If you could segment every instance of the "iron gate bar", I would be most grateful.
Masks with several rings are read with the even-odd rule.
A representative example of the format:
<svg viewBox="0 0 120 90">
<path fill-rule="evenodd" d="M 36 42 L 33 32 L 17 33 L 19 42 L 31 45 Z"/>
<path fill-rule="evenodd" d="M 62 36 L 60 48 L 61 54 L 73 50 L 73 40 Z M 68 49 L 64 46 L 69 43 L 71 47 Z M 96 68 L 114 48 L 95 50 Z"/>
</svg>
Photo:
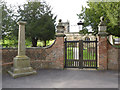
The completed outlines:
<svg viewBox="0 0 120 90">
<path fill-rule="evenodd" d="M 82 41 L 84 40 L 76 41 L 67 41 L 65 38 L 65 68 L 82 68 L 80 69 L 85 68 L 96 68 L 97 70 L 97 37 L 95 41 Z M 84 53 L 84 60 L 83 57 L 83 51 L 84 50 L 85 50 Z M 84 48 L 83 50 L 83 42 L 84 44 Z M 85 48 L 87 48 L 86 50 Z M 79 52 L 79 56 L 78 54 Z"/>
<path fill-rule="evenodd" d="M 67 57 L 67 45 L 66 41 L 67 41 L 65 37 L 65 66 L 64 66 L 66 69 L 66 65 Z"/>
<path fill-rule="evenodd" d="M 78 68 L 82 69 L 83 67 L 83 40 L 80 40 L 79 43 L 79 65 L 80 67 Z"/>
<path fill-rule="evenodd" d="M 94 60 L 94 51 L 93 53 L 94 49 L 94 43 L 92 43 L 93 46 L 92 57 L 91 59 Z"/>
<path fill-rule="evenodd" d="M 86 43 L 96 42 L 96 40 L 94 41 L 82 41 Z"/>
<path fill-rule="evenodd" d="M 87 44 L 87 53 L 88 51 L 88 42 Z M 87 54 L 87 61 L 88 59 L 88 52 Z M 87 62 L 88 64 L 88 61 Z"/>
<path fill-rule="evenodd" d="M 96 37 L 96 44 L 95 42 L 96 46 L 96 70 L 98 68 L 98 64 L 97 57 L 97 42 L 98 42 Z"/>
</svg>

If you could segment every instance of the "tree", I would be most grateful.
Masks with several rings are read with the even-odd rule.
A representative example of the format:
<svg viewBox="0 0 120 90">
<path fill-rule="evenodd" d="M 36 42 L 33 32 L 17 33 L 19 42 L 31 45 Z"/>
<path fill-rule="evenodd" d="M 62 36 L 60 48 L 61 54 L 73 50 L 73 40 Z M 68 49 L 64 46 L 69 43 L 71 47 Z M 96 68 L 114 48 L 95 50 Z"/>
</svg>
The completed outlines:
<svg viewBox="0 0 120 90">
<path fill-rule="evenodd" d="M 19 16 L 19 20 L 25 20 L 27 22 L 26 29 L 26 38 L 28 38 L 32 41 L 32 45 L 33 47 L 37 47 L 37 43 L 38 39 L 46 41 L 46 40 L 53 39 L 53 38 L 55 34 L 55 19 L 57 19 L 53 17 L 53 14 L 51 14 L 51 8 L 50 6 L 45 3 L 47 2 L 28 2 L 28 3 L 23 5 L 23 6 L 24 7 L 20 6 L 19 7 L 18 13 L 20 14 Z"/>
<path fill-rule="evenodd" d="M 14 27 L 13 29 L 14 25 L 14 21 L 13 16 L 14 16 L 13 11 L 11 8 L 12 7 L 11 5 L 8 9 L 8 5 L 7 7 L 6 2 L 1 2 L 2 8 L 2 30 L 1 28 L 2 34 L 2 39 L 4 44 L 4 39 L 7 38 L 7 39 L 11 38 L 12 33 L 13 35 Z"/>
<path fill-rule="evenodd" d="M 116 36 L 120 36 L 120 29 L 119 25 L 120 21 L 119 23 L 120 20 L 119 15 L 120 9 L 119 5 L 120 7 L 120 2 L 88 2 L 88 6 L 90 7 L 86 8 L 88 7 L 82 7 L 82 13 L 78 14 L 79 18 L 80 19 L 84 19 L 84 27 L 82 28 L 88 28 L 86 27 L 91 26 L 93 31 L 94 31 L 93 34 L 97 34 L 98 32 L 98 25 L 100 22 L 100 17 L 103 16 L 105 17 L 105 19 L 107 26 L 107 31 L 108 33 Z"/>
<path fill-rule="evenodd" d="M 45 43 L 44 47 L 45 45 L 46 47 L 46 40 L 54 39 L 55 33 L 55 27 L 54 23 L 56 23 L 54 21 L 56 20 L 51 18 L 54 16 L 50 16 L 49 13 L 47 13 L 41 17 L 40 21 L 41 25 L 40 23 L 41 31 L 42 32 L 37 33 L 40 35 L 38 37 L 39 39 L 44 41 Z"/>
<path fill-rule="evenodd" d="M 89 33 L 87 29 L 83 29 L 79 31 L 79 34 L 84 34 L 84 35 L 88 33 Z"/>
</svg>

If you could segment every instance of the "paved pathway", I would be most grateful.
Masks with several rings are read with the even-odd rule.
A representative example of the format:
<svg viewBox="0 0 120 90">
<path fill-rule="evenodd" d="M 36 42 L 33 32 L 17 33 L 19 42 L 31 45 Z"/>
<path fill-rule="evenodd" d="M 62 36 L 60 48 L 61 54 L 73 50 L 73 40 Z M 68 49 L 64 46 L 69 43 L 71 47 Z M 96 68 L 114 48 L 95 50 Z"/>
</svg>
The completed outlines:
<svg viewBox="0 0 120 90">
<path fill-rule="evenodd" d="M 33 75 L 25 77 L 21 77 L 21 78 L 14 79 L 10 76 L 7 74 L 3 75 L 2 87 L 5 88 L 117 88 L 118 86 L 118 73 L 113 71 L 101 71 L 91 70 L 93 71 L 87 70 L 73 70 L 69 69 L 71 70 L 40 70 L 36 72 L 38 72 L 37 75 Z"/>
</svg>

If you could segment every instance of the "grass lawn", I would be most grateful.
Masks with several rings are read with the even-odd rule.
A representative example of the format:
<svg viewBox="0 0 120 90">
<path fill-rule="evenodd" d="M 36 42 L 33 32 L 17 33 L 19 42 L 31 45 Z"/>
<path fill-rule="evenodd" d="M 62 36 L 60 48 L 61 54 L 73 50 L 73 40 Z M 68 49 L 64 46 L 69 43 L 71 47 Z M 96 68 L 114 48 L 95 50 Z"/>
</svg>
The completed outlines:
<svg viewBox="0 0 120 90">
<path fill-rule="evenodd" d="M 96 66 L 96 61 L 95 60 L 96 56 L 94 52 L 93 54 L 92 50 L 90 53 L 88 49 L 84 49 L 83 52 L 83 65 L 87 67 L 88 66 L 92 66 L 92 67 Z M 67 60 L 69 60 L 71 60 L 70 61 L 66 63 L 69 65 L 74 64 L 76 63 L 73 61 L 71 61 L 72 60 L 76 60 L 74 56 L 74 49 L 69 47 L 68 49 L 67 47 Z M 78 57 L 77 60 L 79 59 L 79 54 L 76 56 Z M 76 49 L 79 50 L 79 49 L 80 48 Z M 79 52 L 80 51 L 76 52 L 79 53 Z M 92 61 L 87 61 L 90 60 Z"/>
<path fill-rule="evenodd" d="M 4 44 L 2 40 L 0 41 L 0 45 L 1 44 L 3 48 L 10 47 L 18 47 L 18 40 L 14 39 L 13 40 L 5 39 L 4 42 Z M 28 40 L 25 41 L 26 47 L 31 47 L 32 46 L 32 42 Z M 40 47 L 41 45 L 41 48 L 44 44 L 44 42 L 43 42 L 39 40 L 38 39 L 37 46 Z M 47 46 L 51 45 L 54 41 L 55 40 L 51 40 L 47 41 Z"/>
<path fill-rule="evenodd" d="M 17 47 L 18 43 L 18 41 L 13 39 L 14 40 L 5 39 L 3 44 L 3 41 L 0 42 L 0 43 L 4 48 L 7 47 Z"/>
<path fill-rule="evenodd" d="M 42 46 L 40 47 L 44 46 L 44 42 L 39 40 L 38 39 L 37 45 L 38 47 Z M 53 44 L 54 40 L 49 40 L 48 42 L 47 40 L 47 44 L 46 42 L 47 46 L 48 46 Z"/>
<path fill-rule="evenodd" d="M 95 60 L 96 55 L 94 54 L 96 53 L 91 52 L 93 51 L 89 52 L 88 49 L 84 49 L 83 52 L 83 60 Z M 73 52 L 74 54 L 74 52 L 73 48 L 69 48 L 71 47 L 67 48 L 67 59 L 75 59 L 74 56 Z M 79 49 L 80 48 L 76 49 L 79 50 Z M 76 56 L 79 57 L 79 56 L 80 55 Z"/>
</svg>

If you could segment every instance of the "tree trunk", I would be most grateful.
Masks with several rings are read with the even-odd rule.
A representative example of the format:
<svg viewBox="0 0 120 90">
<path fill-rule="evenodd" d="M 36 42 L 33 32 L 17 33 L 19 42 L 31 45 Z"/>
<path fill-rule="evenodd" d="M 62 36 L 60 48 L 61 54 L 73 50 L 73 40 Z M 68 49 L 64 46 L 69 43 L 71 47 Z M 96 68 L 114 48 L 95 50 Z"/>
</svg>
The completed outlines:
<svg viewBox="0 0 120 90">
<path fill-rule="evenodd" d="M 32 47 L 37 47 L 37 42 L 38 38 L 34 38 L 36 37 L 32 38 Z"/>
<path fill-rule="evenodd" d="M 46 40 L 44 40 L 44 47 L 46 47 Z"/>
<path fill-rule="evenodd" d="M 3 42 L 4 45 L 4 39 L 2 40 Z"/>
<path fill-rule="evenodd" d="M 5 42 L 4 41 L 4 37 L 2 35 L 2 41 L 3 45 Z"/>
</svg>

